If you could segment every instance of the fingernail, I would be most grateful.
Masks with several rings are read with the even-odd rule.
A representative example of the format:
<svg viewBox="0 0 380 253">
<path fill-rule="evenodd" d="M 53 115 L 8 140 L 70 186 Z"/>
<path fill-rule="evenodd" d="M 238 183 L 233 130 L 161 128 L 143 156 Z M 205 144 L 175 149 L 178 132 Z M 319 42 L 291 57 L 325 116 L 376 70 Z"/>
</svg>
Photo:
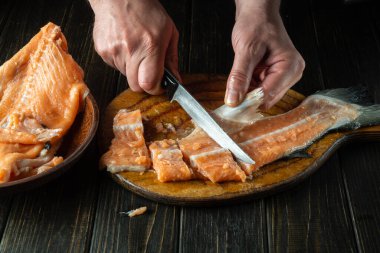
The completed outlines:
<svg viewBox="0 0 380 253">
<path fill-rule="evenodd" d="M 236 90 L 230 89 L 232 90 L 228 90 L 226 98 L 226 104 L 232 106 L 236 105 L 239 101 L 239 94 Z"/>
</svg>

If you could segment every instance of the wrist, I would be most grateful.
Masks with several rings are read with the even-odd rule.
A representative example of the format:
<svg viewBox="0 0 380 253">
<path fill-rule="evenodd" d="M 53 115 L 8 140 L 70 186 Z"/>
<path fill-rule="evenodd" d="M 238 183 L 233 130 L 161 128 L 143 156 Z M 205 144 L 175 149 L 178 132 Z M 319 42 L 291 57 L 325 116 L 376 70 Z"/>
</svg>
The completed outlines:
<svg viewBox="0 0 380 253">
<path fill-rule="evenodd" d="M 273 17 L 279 16 L 279 14 L 280 0 L 235 0 L 236 8 L 236 19 L 243 15 L 248 15 L 257 14 L 262 17 L 265 18 L 269 19 Z"/>
<path fill-rule="evenodd" d="M 98 13 L 100 14 L 106 12 L 108 12 L 113 9 L 118 10 L 124 9 L 130 3 L 137 0 L 88 0 L 92 9 L 96 15 Z"/>
</svg>

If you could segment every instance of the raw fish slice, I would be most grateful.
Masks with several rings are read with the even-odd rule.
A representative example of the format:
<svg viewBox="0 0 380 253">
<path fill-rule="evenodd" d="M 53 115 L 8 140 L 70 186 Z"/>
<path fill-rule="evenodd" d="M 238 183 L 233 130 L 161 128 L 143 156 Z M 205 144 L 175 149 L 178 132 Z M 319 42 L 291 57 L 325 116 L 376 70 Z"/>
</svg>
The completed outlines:
<svg viewBox="0 0 380 253">
<path fill-rule="evenodd" d="M 63 158 L 59 156 L 55 156 L 56 153 L 60 145 L 60 143 L 55 144 L 57 145 L 52 146 L 49 144 L 44 146 L 44 147 L 41 151 L 38 157 L 34 158 L 32 158 L 20 159 L 16 161 L 16 164 L 18 172 L 25 175 L 30 174 L 31 170 L 32 171 L 34 172 L 31 174 L 38 174 L 37 171 L 38 173 L 40 167 L 45 167 L 45 171 L 50 165 L 54 164 L 58 165 L 57 164 L 63 161 Z M 18 175 L 15 171 L 15 176 L 19 176 Z M 21 175 L 20 177 L 26 177 L 22 175 Z"/>
<path fill-rule="evenodd" d="M 17 144 L 0 143 L 0 152 L 1 156 L 0 163 L 0 183 L 4 183 L 10 181 L 14 177 L 20 174 L 17 164 L 18 160 L 29 159 L 40 156 L 39 155 L 42 149 L 43 151 L 44 144 L 29 145 Z"/>
<path fill-rule="evenodd" d="M 144 171 L 150 168 L 151 162 L 143 134 L 143 125 L 140 110 L 137 110 L 130 112 L 122 108 L 117 114 L 114 119 L 113 130 L 115 137 L 112 142 L 108 152 L 103 155 L 100 161 L 101 167 L 107 167 L 107 170 L 112 173 L 116 173 L 124 171 Z"/>
<path fill-rule="evenodd" d="M 88 89 L 83 80 L 83 71 L 68 53 L 66 40 L 59 27 L 49 22 L 38 34 L 34 36 L 28 44 L 0 67 L 0 173 L 0 183 L 8 182 L 20 175 L 20 169 L 25 168 L 18 163 L 41 160 L 45 161 L 46 157 L 41 156 L 41 152 L 44 148 L 46 141 L 53 149 L 59 144 L 61 139 L 73 123 L 78 112 L 84 106 L 84 99 L 88 93 Z M 53 159 L 58 163 L 63 159 Z"/>
<path fill-rule="evenodd" d="M 59 27 L 51 23 L 49 23 L 23 48 L 14 56 L 0 67 L 0 118 L 2 123 L 10 115 L 19 115 L 24 118 L 35 119 L 40 124 L 49 129 L 62 129 L 57 135 L 56 139 L 62 137 L 67 131 L 74 121 L 78 111 L 83 107 L 85 97 L 88 93 L 88 89 L 83 80 L 83 71 L 67 52 L 67 43 Z"/>
<path fill-rule="evenodd" d="M 44 128 L 36 119 L 26 118 L 19 114 L 11 114 L 2 120 L 4 121 L 0 123 L 0 142 L 14 143 L 29 144 L 39 144 L 37 143 L 52 141 L 55 137 L 59 137 L 63 129 L 52 129 Z"/>
<path fill-rule="evenodd" d="M 186 160 L 188 160 L 195 172 L 210 180 L 215 183 L 217 182 L 232 181 L 245 181 L 246 177 L 245 173 L 240 168 L 237 163 L 233 159 L 232 154 L 227 150 L 222 148 L 203 131 L 199 128 L 196 128 L 190 135 L 178 141 L 181 150 Z"/>
<path fill-rule="evenodd" d="M 186 164 L 183 160 L 183 156 L 175 140 L 164 140 L 153 142 L 149 147 L 153 163 L 153 169 L 156 171 L 158 180 L 161 182 L 178 181 L 182 181 L 191 180 L 194 176 L 192 171 Z"/>
<path fill-rule="evenodd" d="M 63 157 L 53 157 L 53 159 L 48 162 L 47 163 L 40 166 L 35 169 L 36 170 L 36 174 L 39 174 L 44 172 L 58 165 L 63 162 Z"/>
</svg>

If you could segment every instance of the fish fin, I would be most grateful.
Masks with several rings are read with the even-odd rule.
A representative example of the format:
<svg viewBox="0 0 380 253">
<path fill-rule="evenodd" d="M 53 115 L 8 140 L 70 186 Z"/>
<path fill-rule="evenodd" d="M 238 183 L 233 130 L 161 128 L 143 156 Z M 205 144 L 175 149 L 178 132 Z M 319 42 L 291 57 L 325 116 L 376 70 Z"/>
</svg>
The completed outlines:
<svg viewBox="0 0 380 253">
<path fill-rule="evenodd" d="M 300 151 L 296 151 L 290 154 L 285 156 L 285 158 L 291 159 L 294 158 L 312 158 L 312 154 L 311 156 L 310 154 L 305 151 L 307 150 L 298 150 Z"/>
<path fill-rule="evenodd" d="M 342 88 L 334 89 L 330 89 L 319 91 L 316 94 L 325 96 L 338 99 L 345 102 L 353 104 L 356 104 L 364 106 L 368 106 L 374 103 L 369 93 L 368 88 L 364 86 L 352 86 L 354 87 Z"/>
<path fill-rule="evenodd" d="M 344 102 L 358 105 L 359 116 L 353 121 L 347 124 L 342 125 L 338 127 L 334 128 L 334 130 L 351 130 L 356 129 L 360 127 L 371 126 L 380 124 L 380 104 L 373 104 L 373 100 L 369 93 L 368 88 L 364 86 L 353 86 L 355 87 L 333 89 L 329 90 L 324 90 L 316 93 L 317 94 L 338 99 Z"/>
<path fill-rule="evenodd" d="M 226 105 L 223 105 L 212 112 L 223 120 L 239 122 L 239 123 L 250 124 L 263 117 L 261 113 L 259 112 L 258 107 L 262 104 L 264 95 L 262 88 L 258 88 L 248 93 L 246 97 L 241 104 L 235 107 L 231 107 Z"/>
<path fill-rule="evenodd" d="M 377 104 L 369 106 L 364 106 L 360 108 L 359 109 L 360 113 L 361 113 L 357 119 L 351 124 L 353 124 L 352 128 L 355 129 L 360 127 L 377 125 L 380 124 L 380 104 Z"/>
</svg>

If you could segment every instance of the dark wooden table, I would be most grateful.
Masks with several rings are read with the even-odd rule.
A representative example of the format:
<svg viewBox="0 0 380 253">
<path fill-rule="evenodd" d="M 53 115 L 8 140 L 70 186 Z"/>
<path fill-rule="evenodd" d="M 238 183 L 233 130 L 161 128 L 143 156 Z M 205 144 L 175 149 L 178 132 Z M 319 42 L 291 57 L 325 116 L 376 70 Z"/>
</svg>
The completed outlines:
<svg viewBox="0 0 380 253">
<path fill-rule="evenodd" d="M 380 143 L 353 143 L 340 150 L 316 173 L 294 189 L 266 198 L 239 205 L 209 208 L 187 208 L 162 205 L 141 198 L 125 190 L 96 169 L 99 157 L 95 141 L 73 170 L 54 182 L 35 190 L 10 196 L 0 196 L 0 252 L 7 252 L 181 252 L 269 252 L 278 251 L 301 252 L 313 251 L 346 252 L 373 252 L 380 250 Z M 309 95 L 318 89 L 349 86 L 360 84 L 368 86 L 380 103 L 380 7 L 374 1 L 361 4 L 345 5 L 325 0 L 283 0 L 281 11 L 288 31 L 294 43 L 306 60 L 307 66 L 304 76 L 294 89 Z M 125 78 L 102 62 L 93 49 L 92 36 L 93 14 L 86 0 L 34 1 L 15 1 L 9 0 L 0 2 L 0 63 L 4 62 L 17 51 L 49 20 L 60 25 L 68 39 L 70 51 L 85 71 L 87 82 L 98 102 L 101 112 L 112 98 L 126 88 Z M 230 36 L 234 20 L 234 3 L 230 0 L 166 0 L 162 2 L 174 20 L 180 32 L 180 67 L 183 72 L 228 73 L 233 59 Z M 131 219 L 118 213 L 145 205 L 149 208 L 148 214 Z"/>
</svg>

